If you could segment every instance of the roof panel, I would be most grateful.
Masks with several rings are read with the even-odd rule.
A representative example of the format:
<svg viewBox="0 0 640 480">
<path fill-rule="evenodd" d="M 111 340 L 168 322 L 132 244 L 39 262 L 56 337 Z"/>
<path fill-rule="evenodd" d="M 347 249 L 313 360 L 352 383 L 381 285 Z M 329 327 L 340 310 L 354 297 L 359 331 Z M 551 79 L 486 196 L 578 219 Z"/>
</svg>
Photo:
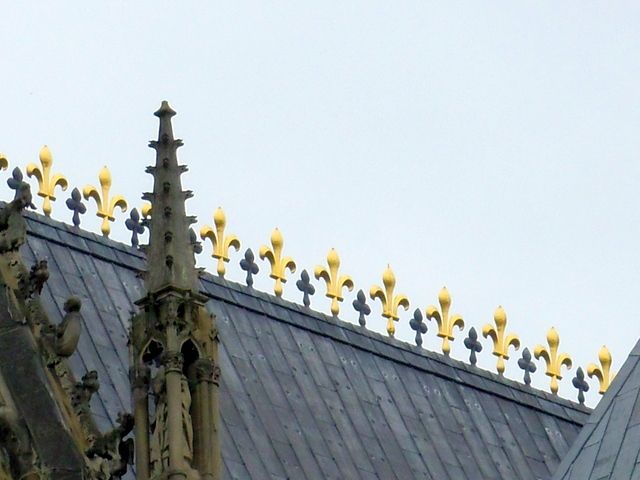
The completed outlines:
<svg viewBox="0 0 640 480">
<path fill-rule="evenodd" d="M 204 274 L 201 284 L 211 299 L 207 307 L 216 315 L 220 335 L 222 446 L 225 476 L 241 479 L 316 479 L 320 478 L 393 479 L 421 478 L 437 480 L 475 478 L 548 478 L 586 418 L 589 410 L 433 352 L 414 347 L 229 281 Z M 129 247 L 47 220 L 40 222 L 31 214 L 29 244 L 24 250 L 25 259 L 50 258 L 52 266 L 43 301 L 55 319 L 61 318 L 60 303 L 73 294 L 83 298 L 84 333 L 72 364 L 79 378 L 86 369 L 97 369 L 103 386 L 93 404 L 102 427 L 130 404 L 127 371 L 128 354 L 126 342 L 129 311 L 136 310 L 133 301 L 143 296 L 143 283 L 136 270 L 143 267 L 143 255 Z M 639 421 L 636 405 L 628 409 L 628 417 Z M 623 449 L 621 455 L 631 456 L 631 452 Z"/>
</svg>

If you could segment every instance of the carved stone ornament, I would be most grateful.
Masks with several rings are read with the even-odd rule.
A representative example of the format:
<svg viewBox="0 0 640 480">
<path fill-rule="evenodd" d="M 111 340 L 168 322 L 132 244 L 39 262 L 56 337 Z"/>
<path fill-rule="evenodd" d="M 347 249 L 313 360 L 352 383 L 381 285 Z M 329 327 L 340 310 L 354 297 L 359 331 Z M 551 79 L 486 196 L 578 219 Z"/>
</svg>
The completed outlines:
<svg viewBox="0 0 640 480">
<path fill-rule="evenodd" d="M 56 354 L 64 358 L 70 357 L 77 348 L 78 343 L 81 332 L 82 318 L 80 314 L 81 302 L 79 298 L 75 297 L 71 297 L 64 303 L 64 310 L 66 313 L 61 323 L 56 328 L 56 334 L 54 347 Z"/>
<path fill-rule="evenodd" d="M 92 395 L 98 391 L 99 387 L 98 375 L 95 370 L 89 372 L 83 376 L 81 381 L 76 383 L 72 396 L 72 404 L 77 414 L 90 414 L 90 402 Z"/>
<path fill-rule="evenodd" d="M 117 421 L 118 425 L 110 431 L 95 438 L 90 448 L 85 452 L 88 459 L 88 466 L 91 473 L 91 478 L 98 480 L 108 480 L 116 478 L 120 478 L 126 473 L 128 466 L 133 464 L 133 439 L 123 439 L 133 430 L 134 422 L 134 417 L 130 414 L 120 412 Z"/>
<path fill-rule="evenodd" d="M 166 376 L 168 372 L 163 365 L 158 371 L 153 381 L 153 389 L 156 400 L 155 409 L 155 417 L 152 427 L 152 434 L 150 444 L 150 457 L 153 476 L 159 476 L 170 469 L 169 454 L 169 433 L 168 429 L 169 413 L 167 399 L 169 393 L 167 391 Z M 187 378 L 180 372 L 180 388 L 179 395 L 181 408 L 180 412 L 182 428 L 180 438 L 174 438 L 170 441 L 178 441 L 182 452 L 185 466 L 191 465 L 193 457 L 193 427 L 190 414 L 191 404 L 191 395 Z"/>
<path fill-rule="evenodd" d="M 179 318 L 179 308 L 181 303 L 178 299 L 174 297 L 170 297 L 163 302 L 164 309 L 162 310 L 161 319 L 162 326 L 165 327 L 173 325 L 174 326 L 181 326 L 184 322 L 184 318 Z"/>
<path fill-rule="evenodd" d="M 29 275 L 29 291 L 30 297 L 37 293 L 39 296 L 41 293 L 44 285 L 49 278 L 48 265 L 47 260 L 40 260 L 34 264 L 31 268 Z"/>
<path fill-rule="evenodd" d="M 26 182 L 22 181 L 16 185 L 16 194 L 14 200 L 7 204 L 0 212 L 0 253 L 17 251 L 26 239 L 26 225 L 22 215 L 24 209 L 28 207 L 35 208 L 31 200 L 33 200 L 29 185 Z"/>
<path fill-rule="evenodd" d="M 192 366 L 193 375 L 195 383 L 208 382 L 214 382 L 214 375 L 216 366 L 213 360 L 207 358 L 203 358 L 195 361 Z"/>
<path fill-rule="evenodd" d="M 142 365 L 142 366 L 136 369 L 131 368 L 130 373 L 130 380 L 132 388 L 136 389 L 140 388 L 145 390 L 149 388 L 150 382 L 150 369 L 146 365 Z"/>
<path fill-rule="evenodd" d="M 180 352 L 167 352 L 162 355 L 161 362 L 166 371 L 177 371 L 182 372 L 183 365 L 184 363 L 182 355 Z"/>
</svg>

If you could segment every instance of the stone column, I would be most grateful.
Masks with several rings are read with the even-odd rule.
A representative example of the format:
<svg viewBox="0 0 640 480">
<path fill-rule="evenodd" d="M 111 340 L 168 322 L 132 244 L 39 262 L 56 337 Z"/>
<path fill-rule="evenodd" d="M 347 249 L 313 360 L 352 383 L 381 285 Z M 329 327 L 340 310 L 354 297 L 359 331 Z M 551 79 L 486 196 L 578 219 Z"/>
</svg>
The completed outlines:
<svg viewBox="0 0 640 480">
<path fill-rule="evenodd" d="M 137 480 L 148 480 L 150 473 L 149 440 L 149 416 L 148 412 L 149 370 L 145 365 L 131 371 L 131 379 L 133 386 L 133 404 L 135 423 L 135 455 Z"/>
<path fill-rule="evenodd" d="M 185 470 L 184 450 L 188 448 L 183 432 L 182 406 L 181 389 L 181 381 L 183 361 L 181 353 L 174 351 L 168 351 L 165 355 L 164 359 L 167 400 L 167 434 L 169 446 L 169 479 L 185 479 L 187 476 Z"/>
</svg>

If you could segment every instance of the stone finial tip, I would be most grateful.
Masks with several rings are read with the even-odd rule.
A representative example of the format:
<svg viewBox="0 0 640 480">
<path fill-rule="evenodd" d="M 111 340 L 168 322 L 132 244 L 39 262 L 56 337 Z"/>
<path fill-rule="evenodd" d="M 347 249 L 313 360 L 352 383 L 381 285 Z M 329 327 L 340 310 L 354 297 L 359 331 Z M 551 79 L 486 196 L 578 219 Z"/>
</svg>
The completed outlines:
<svg viewBox="0 0 640 480">
<path fill-rule="evenodd" d="M 155 116 L 160 117 L 167 116 L 171 117 L 175 115 L 176 113 L 169 105 L 167 101 L 165 100 L 161 102 L 161 106 L 154 114 Z"/>
</svg>

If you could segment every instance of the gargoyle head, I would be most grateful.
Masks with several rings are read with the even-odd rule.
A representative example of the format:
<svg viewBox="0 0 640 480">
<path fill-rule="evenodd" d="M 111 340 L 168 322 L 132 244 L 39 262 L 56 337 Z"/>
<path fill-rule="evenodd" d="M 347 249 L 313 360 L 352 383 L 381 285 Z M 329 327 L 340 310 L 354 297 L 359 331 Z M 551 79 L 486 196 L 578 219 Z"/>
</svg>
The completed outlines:
<svg viewBox="0 0 640 480">
<path fill-rule="evenodd" d="M 72 296 L 66 300 L 63 307 L 65 312 L 67 313 L 80 311 L 81 307 L 81 301 L 78 297 Z"/>
</svg>

